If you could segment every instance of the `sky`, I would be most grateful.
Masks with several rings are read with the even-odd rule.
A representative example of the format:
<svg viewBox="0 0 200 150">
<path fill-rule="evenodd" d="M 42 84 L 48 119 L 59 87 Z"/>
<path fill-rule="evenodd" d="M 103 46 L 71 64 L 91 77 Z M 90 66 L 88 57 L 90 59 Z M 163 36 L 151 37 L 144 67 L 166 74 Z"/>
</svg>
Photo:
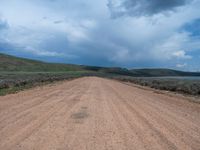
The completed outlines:
<svg viewBox="0 0 200 150">
<path fill-rule="evenodd" d="M 190 71 L 200 71 L 200 0 L 0 0 L 0 53 L 4 53 L 22 57 L 41 60 L 49 62 L 53 62 L 90 65 L 105 66 L 114 66 L 132 68 L 169 68 Z"/>
</svg>

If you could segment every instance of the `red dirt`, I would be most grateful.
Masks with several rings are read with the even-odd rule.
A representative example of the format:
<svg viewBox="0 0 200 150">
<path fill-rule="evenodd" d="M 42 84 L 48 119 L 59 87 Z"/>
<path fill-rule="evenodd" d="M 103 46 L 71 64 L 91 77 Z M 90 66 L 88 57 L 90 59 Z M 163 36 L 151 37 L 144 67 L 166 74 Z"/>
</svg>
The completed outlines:
<svg viewBox="0 0 200 150">
<path fill-rule="evenodd" d="M 70 81 L 63 82 L 52 85 L 48 85 L 43 87 L 39 87 L 14 94 L 0 97 L 0 150 L 6 150 L 10 149 L 19 150 L 85 150 L 126 150 L 130 149 L 143 150 L 165 150 L 169 149 L 190 150 L 200 150 L 200 104 L 189 102 L 182 97 L 156 93 L 151 90 L 146 90 L 139 88 L 130 86 L 116 81 L 94 77 L 86 77 Z"/>
</svg>

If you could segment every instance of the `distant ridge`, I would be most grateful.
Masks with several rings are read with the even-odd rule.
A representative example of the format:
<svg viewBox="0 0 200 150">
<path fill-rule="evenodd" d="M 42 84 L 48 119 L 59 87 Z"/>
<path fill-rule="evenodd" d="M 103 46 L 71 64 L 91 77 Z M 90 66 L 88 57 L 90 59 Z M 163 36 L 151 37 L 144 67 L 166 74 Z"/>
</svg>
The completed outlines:
<svg viewBox="0 0 200 150">
<path fill-rule="evenodd" d="M 136 74 L 140 75 L 152 77 L 157 76 L 200 76 L 200 72 L 188 72 L 180 71 L 171 69 L 167 69 L 159 68 L 157 69 L 134 69 L 130 70 L 133 74 L 138 75 Z"/>
<path fill-rule="evenodd" d="M 23 58 L 13 56 L 5 54 L 0 53 L 0 72 L 57 72 L 78 71 L 90 71 L 98 73 L 105 73 L 115 75 L 122 75 L 138 77 L 157 77 L 162 76 L 160 77 L 167 76 L 200 76 L 200 72 L 187 72 L 169 69 L 164 69 L 160 68 L 156 69 L 129 69 L 117 67 L 103 67 L 93 66 L 77 65 L 69 64 L 49 63 Z"/>
</svg>

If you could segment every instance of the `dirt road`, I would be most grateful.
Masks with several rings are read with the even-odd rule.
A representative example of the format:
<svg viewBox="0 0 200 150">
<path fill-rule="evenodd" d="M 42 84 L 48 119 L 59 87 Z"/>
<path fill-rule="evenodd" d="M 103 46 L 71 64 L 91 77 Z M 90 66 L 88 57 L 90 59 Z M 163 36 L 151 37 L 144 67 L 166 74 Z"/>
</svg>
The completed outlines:
<svg viewBox="0 0 200 150">
<path fill-rule="evenodd" d="M 88 77 L 45 86 L 32 89 L 15 94 L 0 97 L 0 150 L 7 150 L 9 149 L 16 150 L 88 150 L 163 150 L 168 149 L 173 150 L 177 149 L 182 150 L 200 150 L 200 105 L 184 100 L 180 97 L 176 96 L 171 96 L 130 86 L 116 81 L 94 77 Z"/>
</svg>

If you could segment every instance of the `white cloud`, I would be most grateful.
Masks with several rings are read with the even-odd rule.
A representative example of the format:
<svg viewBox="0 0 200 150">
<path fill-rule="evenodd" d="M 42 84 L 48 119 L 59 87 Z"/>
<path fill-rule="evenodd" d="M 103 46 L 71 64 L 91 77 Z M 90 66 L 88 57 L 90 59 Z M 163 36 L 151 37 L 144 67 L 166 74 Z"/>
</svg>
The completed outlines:
<svg viewBox="0 0 200 150">
<path fill-rule="evenodd" d="M 61 53 L 48 51 L 44 50 L 41 50 L 35 49 L 31 47 L 26 47 L 24 50 L 35 55 L 41 56 L 45 56 L 46 58 L 46 56 L 51 57 L 62 57 L 66 55 Z"/>
<path fill-rule="evenodd" d="M 176 67 L 179 68 L 183 68 L 187 66 L 187 64 L 185 63 L 181 64 L 176 64 Z"/>
<path fill-rule="evenodd" d="M 178 33 L 180 32 L 175 32 L 172 34 L 166 39 L 157 43 L 153 49 L 153 54 L 158 58 L 169 60 L 169 59 L 173 60 L 174 59 L 192 59 L 192 56 L 191 56 L 186 53 L 191 52 L 195 50 L 198 49 L 198 45 L 200 44 L 200 41 L 196 40 L 198 41 L 193 40 L 193 38 L 186 32 Z M 160 57 L 161 56 L 163 57 Z"/>
<path fill-rule="evenodd" d="M 109 10 L 107 6 L 109 0 L 104 0 L 98 1 L 94 0 L 76 1 L 70 1 L 60 0 L 56 1 L 44 0 L 29 0 L 1 0 L 0 13 L 5 18 L 9 25 L 9 27 L 3 35 L 1 33 L 0 42 L 3 40 L 11 44 L 24 48 L 29 47 L 29 51 L 31 54 L 52 56 L 59 57 L 63 54 L 68 55 L 74 55 L 79 57 L 81 62 L 98 57 L 97 61 L 101 60 L 108 61 L 111 65 L 116 63 L 123 66 L 129 66 L 147 61 L 161 63 L 167 65 L 169 61 L 176 65 L 178 61 L 191 61 L 194 59 L 191 53 L 199 50 L 200 45 L 200 41 L 198 38 L 194 39 L 188 31 L 182 31 L 181 29 L 184 24 L 190 22 L 195 19 L 200 17 L 199 8 L 200 4 L 200 0 L 194 0 L 190 3 L 170 13 L 170 15 L 164 15 L 158 12 L 154 15 L 140 15 L 136 17 L 132 17 L 133 15 L 124 16 L 116 19 L 111 19 Z M 122 4 L 115 3 L 117 7 Z M 189 67 L 190 62 L 187 62 Z"/>
<path fill-rule="evenodd" d="M 186 55 L 185 51 L 180 50 L 180 51 L 173 52 L 172 55 L 172 56 L 183 59 L 191 59 L 192 57 L 193 56 Z"/>
</svg>

